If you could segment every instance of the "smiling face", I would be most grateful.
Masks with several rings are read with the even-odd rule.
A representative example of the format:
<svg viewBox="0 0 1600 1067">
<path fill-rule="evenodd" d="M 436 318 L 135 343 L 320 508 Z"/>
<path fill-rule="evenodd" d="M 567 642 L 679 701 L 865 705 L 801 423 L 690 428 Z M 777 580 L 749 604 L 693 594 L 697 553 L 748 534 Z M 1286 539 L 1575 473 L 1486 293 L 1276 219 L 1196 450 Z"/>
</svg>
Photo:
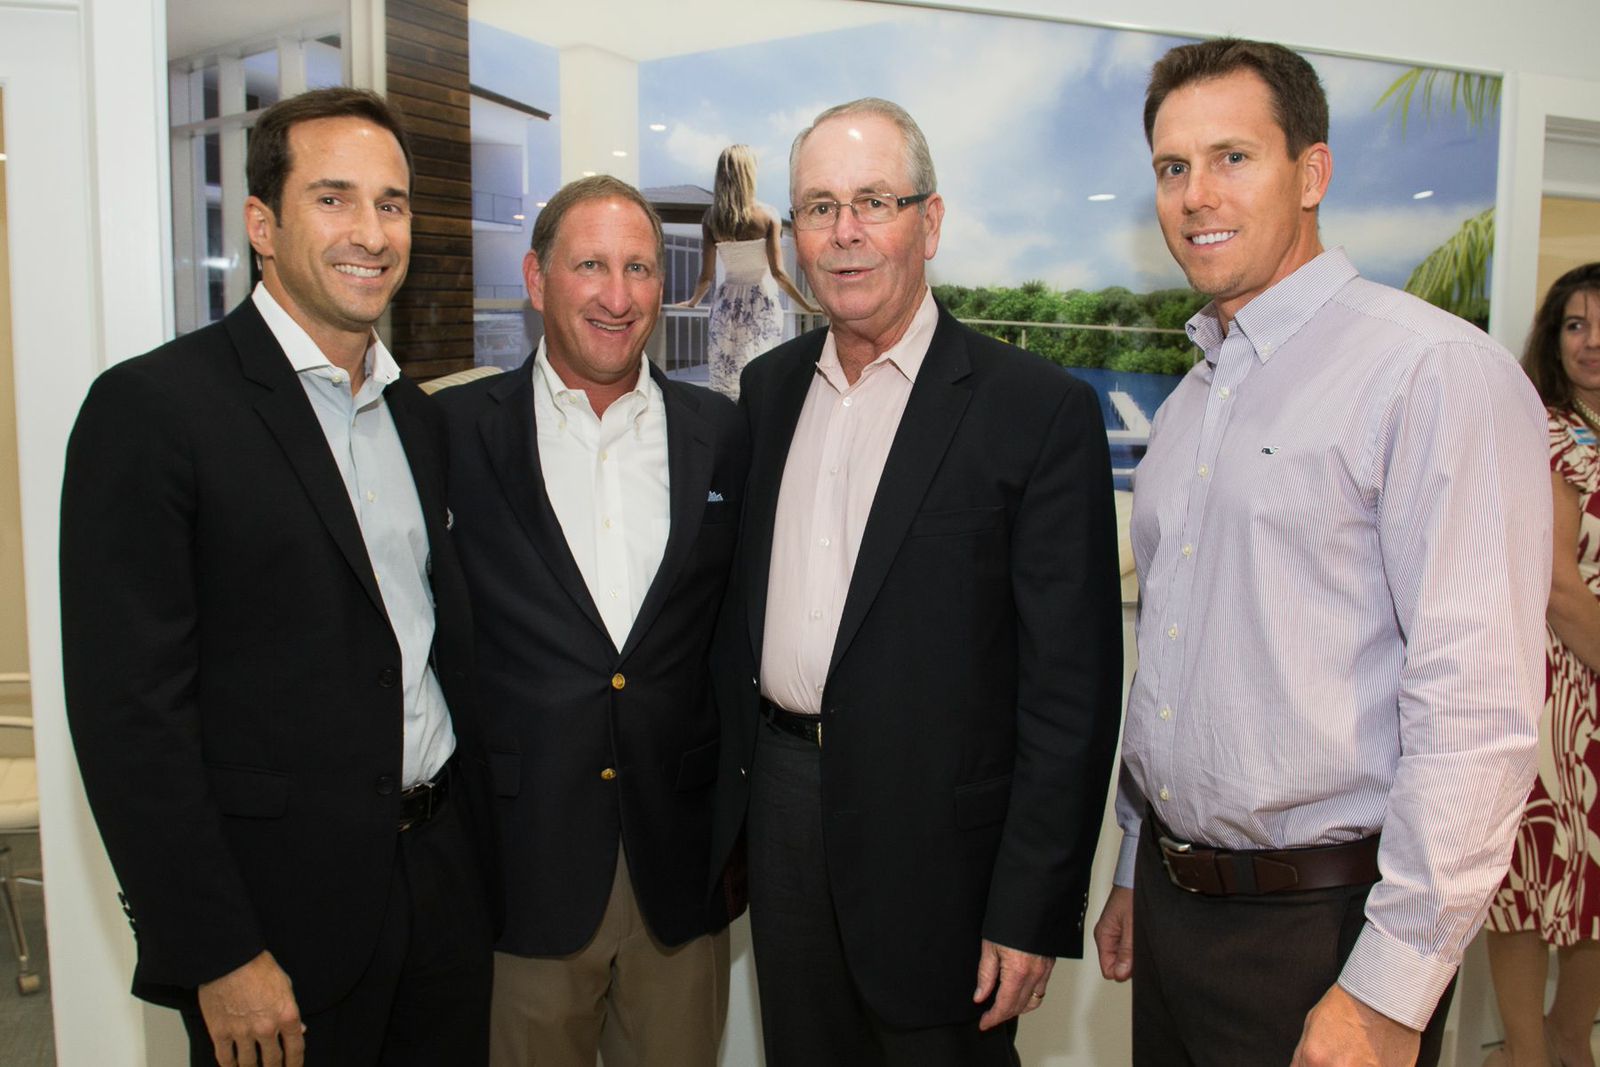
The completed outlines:
<svg viewBox="0 0 1600 1067">
<path fill-rule="evenodd" d="M 1167 246 L 1194 289 L 1214 298 L 1225 325 L 1243 305 L 1321 253 L 1315 209 L 1324 196 L 1333 166 L 1326 144 L 1312 144 L 1297 158 L 1289 157 L 1285 136 L 1274 114 L 1270 88 L 1255 71 L 1241 70 L 1225 76 L 1190 83 L 1172 91 L 1161 105 L 1151 130 L 1157 213 Z"/>
<path fill-rule="evenodd" d="M 827 229 L 794 231 L 798 261 L 841 343 L 857 340 L 880 353 L 904 335 L 925 293 L 925 264 L 937 251 L 943 208 L 942 198 L 934 194 L 921 207 L 904 207 L 890 223 L 863 226 L 848 206 L 840 211 L 835 225 Z M 903 136 L 893 121 L 873 113 L 838 115 L 819 124 L 804 141 L 795 162 L 791 196 L 795 205 L 820 198 L 846 202 L 867 192 L 903 196 L 925 192 L 911 187 Z"/>
<path fill-rule="evenodd" d="M 524 258 L 524 276 L 532 305 L 544 316 L 546 351 L 552 367 L 568 387 L 618 395 L 632 387 L 641 366 L 641 354 L 660 312 L 662 289 L 655 232 L 647 216 L 636 204 L 615 196 L 578 201 L 562 218 L 545 263 L 531 250 Z"/>
<path fill-rule="evenodd" d="M 254 195 L 246 200 L 246 226 L 253 250 L 261 258 L 263 283 L 282 307 L 333 360 L 348 352 L 364 353 L 373 327 L 405 278 L 411 241 L 408 164 L 392 133 L 362 118 L 340 117 L 299 122 L 289 130 L 290 169 L 284 181 L 280 213 L 276 214 Z"/>
<path fill-rule="evenodd" d="M 1592 408 L 1600 408 L 1600 290 L 1577 290 L 1567 301 L 1558 332 L 1562 367 L 1578 398 Z"/>
</svg>

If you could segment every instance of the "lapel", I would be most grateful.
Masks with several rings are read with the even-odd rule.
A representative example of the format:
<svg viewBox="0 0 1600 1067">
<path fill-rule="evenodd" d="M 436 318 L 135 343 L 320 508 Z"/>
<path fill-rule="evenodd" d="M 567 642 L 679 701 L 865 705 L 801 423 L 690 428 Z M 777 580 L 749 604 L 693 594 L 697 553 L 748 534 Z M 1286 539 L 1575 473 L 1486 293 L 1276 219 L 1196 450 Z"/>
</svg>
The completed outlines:
<svg viewBox="0 0 1600 1067">
<path fill-rule="evenodd" d="M 651 363 L 650 372 L 663 393 L 668 437 L 670 513 L 669 535 L 662 558 L 619 657 L 626 660 L 659 613 L 694 546 L 707 500 L 714 463 L 713 433 L 699 410 L 699 401 L 693 390 L 668 381 L 663 373 Z"/>
<path fill-rule="evenodd" d="M 365 592 L 380 614 L 388 618 L 361 533 L 342 477 L 333 458 L 321 426 L 290 363 L 252 301 L 248 298 L 223 321 L 238 354 L 243 377 L 264 388 L 253 405 L 285 454 L 319 516 Z"/>
<path fill-rule="evenodd" d="M 938 325 L 910 396 L 885 463 L 854 566 L 828 670 L 830 678 L 865 617 L 923 500 L 971 397 L 971 388 L 963 381 L 970 372 L 970 362 L 960 325 L 941 305 Z"/>
<path fill-rule="evenodd" d="M 750 548 L 745 564 L 747 598 L 746 618 L 754 664 L 761 664 L 765 618 L 775 516 L 787 456 L 807 393 L 817 372 L 816 367 L 826 336 L 826 330 L 818 330 L 793 352 L 785 365 L 775 369 L 770 398 L 764 410 L 750 413 L 760 427 L 747 482 L 747 497 L 741 541 Z"/>
<path fill-rule="evenodd" d="M 417 493 L 430 549 L 429 564 L 430 578 L 432 571 L 432 550 L 448 534 L 444 522 L 447 509 L 437 454 L 426 445 L 427 431 L 415 406 L 421 399 L 421 394 L 402 379 L 385 388 L 384 395 L 402 445 Z"/>
<path fill-rule="evenodd" d="M 507 498 L 508 505 L 560 585 L 609 645 L 610 637 L 570 549 L 546 491 L 538 449 L 533 390 L 534 356 L 530 356 L 518 370 L 498 376 L 488 392 L 489 403 L 478 421 L 478 429 L 492 467 Z"/>
</svg>

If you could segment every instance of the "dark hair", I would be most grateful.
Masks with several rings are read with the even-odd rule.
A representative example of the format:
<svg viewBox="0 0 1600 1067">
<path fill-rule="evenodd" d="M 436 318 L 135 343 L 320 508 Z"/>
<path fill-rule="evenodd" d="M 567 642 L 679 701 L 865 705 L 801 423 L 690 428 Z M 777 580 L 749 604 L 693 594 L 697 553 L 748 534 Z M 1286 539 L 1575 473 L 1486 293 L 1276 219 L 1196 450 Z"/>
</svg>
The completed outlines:
<svg viewBox="0 0 1600 1067">
<path fill-rule="evenodd" d="M 308 91 L 282 100 L 266 109 L 258 118 L 250 131 L 246 169 L 248 192 L 266 204 L 276 217 L 280 216 L 284 183 L 292 167 L 289 143 L 289 131 L 297 124 L 320 119 L 350 117 L 364 119 L 388 131 L 395 137 L 406 161 L 409 185 L 414 179 L 414 166 L 411 148 L 399 112 L 380 96 L 368 90 L 333 87 Z"/>
<path fill-rule="evenodd" d="M 1153 143 L 1153 126 L 1160 106 L 1171 92 L 1194 82 L 1224 77 L 1241 70 L 1251 70 L 1262 78 L 1271 93 L 1274 115 L 1286 138 L 1288 154 L 1293 160 L 1311 145 L 1328 140 L 1329 116 L 1326 94 L 1313 67 L 1302 56 L 1280 45 L 1232 38 L 1223 38 L 1170 49 L 1152 68 L 1144 110 L 1144 124 L 1147 143 Z"/>
<path fill-rule="evenodd" d="M 640 208 L 649 220 L 655 237 L 658 267 L 665 262 L 664 240 L 661 220 L 654 208 L 637 188 L 613 176 L 601 174 L 575 180 L 562 187 L 541 210 L 533 229 L 531 247 L 543 271 L 547 263 L 547 257 L 556 240 L 559 227 L 566 213 L 573 207 L 585 201 L 616 198 L 627 200 Z"/>
<path fill-rule="evenodd" d="M 1564 273 L 1552 285 L 1538 309 L 1523 352 L 1521 363 L 1544 403 L 1549 406 L 1573 410 L 1573 388 L 1561 362 L 1559 334 L 1567 303 L 1578 292 L 1591 291 L 1600 297 L 1600 262 L 1583 265 Z"/>
</svg>

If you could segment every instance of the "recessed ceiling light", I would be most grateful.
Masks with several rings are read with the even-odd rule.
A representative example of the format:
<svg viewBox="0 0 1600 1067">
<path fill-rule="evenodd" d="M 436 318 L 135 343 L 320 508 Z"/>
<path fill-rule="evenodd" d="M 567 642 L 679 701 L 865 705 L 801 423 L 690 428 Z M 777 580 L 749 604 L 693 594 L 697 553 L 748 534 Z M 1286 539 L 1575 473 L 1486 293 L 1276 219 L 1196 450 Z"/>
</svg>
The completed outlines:
<svg viewBox="0 0 1600 1067">
<path fill-rule="evenodd" d="M 547 206 L 547 202 L 543 201 L 539 201 L 541 202 L 537 202 L 535 206 L 542 209 Z"/>
<path fill-rule="evenodd" d="M 525 221 L 526 216 L 523 214 L 517 213 L 519 214 L 513 214 L 512 218 L 516 221 Z"/>
<path fill-rule="evenodd" d="M 1087 196 L 1087 199 L 1092 202 L 1101 202 L 1116 200 L 1116 194 L 1110 193 L 1098 193 Z"/>
<path fill-rule="evenodd" d="M 1434 195 L 1434 191 L 1430 189 L 1426 189 L 1413 194 L 1412 199 L 1417 200 L 1421 200 L 1433 197 Z"/>
<path fill-rule="evenodd" d="M 667 128 L 666 124 L 662 123 L 651 123 L 648 128 L 654 132 L 664 132 Z"/>
<path fill-rule="evenodd" d="M 592 170 L 585 170 L 581 172 L 581 176 L 586 177 L 596 176 L 596 171 Z"/>
<path fill-rule="evenodd" d="M 619 158 L 623 158 L 627 157 L 628 153 L 626 150 L 620 149 L 614 149 L 611 154 L 615 157 Z"/>
<path fill-rule="evenodd" d="M 5 153 L 0 152 L 0 162 L 5 162 L 7 157 Z"/>
</svg>

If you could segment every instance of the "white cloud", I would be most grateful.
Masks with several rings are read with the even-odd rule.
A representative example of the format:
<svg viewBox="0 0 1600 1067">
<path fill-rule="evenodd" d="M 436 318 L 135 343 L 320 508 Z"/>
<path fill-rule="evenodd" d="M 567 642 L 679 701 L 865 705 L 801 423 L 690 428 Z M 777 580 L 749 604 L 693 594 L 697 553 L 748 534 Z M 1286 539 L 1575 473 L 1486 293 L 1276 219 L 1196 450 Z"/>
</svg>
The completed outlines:
<svg viewBox="0 0 1600 1067">
<path fill-rule="evenodd" d="M 1406 68 L 1391 64 L 1336 56 L 1308 55 L 1322 82 L 1328 97 L 1332 117 L 1341 119 L 1362 117 L 1371 114 L 1382 95 Z"/>
<path fill-rule="evenodd" d="M 1167 42 L 1151 34 L 1129 31 L 1119 32 L 1109 34 L 1111 43 L 1102 60 L 1100 71 L 1100 83 L 1103 88 L 1111 88 L 1116 79 L 1128 73 L 1134 74 L 1145 80 L 1148 76 L 1150 69 L 1165 51 Z"/>
<path fill-rule="evenodd" d="M 1328 205 L 1321 210 L 1321 235 L 1325 247 L 1343 246 L 1358 269 L 1369 275 L 1386 275 L 1388 280 L 1402 279 L 1435 248 L 1456 232 L 1466 220 L 1490 205 L 1463 206 L 1437 205 L 1425 201 L 1399 205 L 1350 210 Z"/>
</svg>

